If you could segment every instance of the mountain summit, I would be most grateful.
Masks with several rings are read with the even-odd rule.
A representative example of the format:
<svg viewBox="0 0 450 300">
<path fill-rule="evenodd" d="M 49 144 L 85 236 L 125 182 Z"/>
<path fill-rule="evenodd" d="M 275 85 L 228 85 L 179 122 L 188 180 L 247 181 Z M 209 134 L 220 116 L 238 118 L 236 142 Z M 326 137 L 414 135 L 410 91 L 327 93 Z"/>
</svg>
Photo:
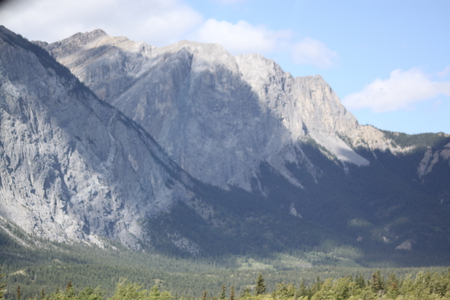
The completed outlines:
<svg viewBox="0 0 450 300">
<path fill-rule="evenodd" d="M 330 87 L 320 76 L 296 78 L 285 72 L 273 61 L 258 55 L 231 56 L 221 45 L 183 41 L 166 47 L 156 48 L 121 37 L 110 37 L 100 30 L 77 35 L 45 47 L 58 61 L 67 67 L 100 98 L 117 108 L 140 125 L 155 138 L 175 161 L 199 180 L 219 186 L 236 185 L 251 192 L 250 184 L 260 163 L 266 161 L 282 175 L 301 185 L 284 166 L 278 157 L 289 155 L 298 162 L 310 164 L 304 155 L 295 154 L 302 151 L 298 144 L 312 139 L 343 164 L 368 165 L 369 161 L 352 150 L 361 145 L 378 150 L 403 151 L 392 147 L 393 141 L 371 126 L 360 126 L 352 114 L 346 111 Z"/>
</svg>

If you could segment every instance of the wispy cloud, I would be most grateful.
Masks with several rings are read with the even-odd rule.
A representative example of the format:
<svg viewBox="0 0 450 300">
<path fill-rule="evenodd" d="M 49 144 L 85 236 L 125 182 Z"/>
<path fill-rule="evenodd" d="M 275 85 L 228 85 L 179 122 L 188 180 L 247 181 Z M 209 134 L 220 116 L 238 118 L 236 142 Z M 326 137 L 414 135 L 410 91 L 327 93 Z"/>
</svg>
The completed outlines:
<svg viewBox="0 0 450 300">
<path fill-rule="evenodd" d="M 361 92 L 351 94 L 344 98 L 343 103 L 347 108 L 352 109 L 370 108 L 373 112 L 383 112 L 400 110 L 405 109 L 411 109 L 415 103 L 426 101 L 441 95 L 450 96 L 450 82 L 441 82 L 431 81 L 429 76 L 420 69 L 415 68 L 405 71 L 398 69 L 391 72 L 389 79 L 377 79 L 373 82 L 365 86 Z"/>
<path fill-rule="evenodd" d="M 320 41 L 308 37 L 293 45 L 292 50 L 292 55 L 293 61 L 297 64 L 307 64 L 315 66 L 321 68 L 328 68 L 334 66 L 338 57 L 337 52 L 329 49 L 325 44 Z"/>
<path fill-rule="evenodd" d="M 239 21 L 235 24 L 224 21 L 218 21 L 214 19 L 209 19 L 192 35 L 193 39 L 197 40 L 201 42 L 218 43 L 225 47 L 229 51 L 234 54 L 263 53 L 270 53 L 276 50 L 277 47 L 287 42 L 291 34 L 288 30 L 282 31 L 275 31 L 266 29 L 264 26 L 254 26 L 244 21 Z"/>
<path fill-rule="evenodd" d="M 5 26 L 31 39 L 38 39 L 51 42 L 67 37 L 77 32 L 84 32 L 99 28 L 103 29 L 111 35 L 125 35 L 134 40 L 142 40 L 155 45 L 163 45 L 173 42 L 184 34 L 194 29 L 203 22 L 203 16 L 179 0 L 155 0 L 135 1 L 131 3 L 127 0 L 80 0 L 76 1 L 70 0 L 23 0 L 21 1 L 14 1 L 4 6 L 0 12 L 0 18 Z"/>
<path fill-rule="evenodd" d="M 450 66 L 448 66 L 442 71 L 437 73 L 438 76 L 441 77 L 445 77 L 450 74 Z"/>
<path fill-rule="evenodd" d="M 299 42 L 292 39 L 292 34 L 290 30 L 273 30 L 261 24 L 256 25 L 243 20 L 234 23 L 212 19 L 205 19 L 202 15 L 182 0 L 136 0 L 131 3 L 127 0 L 16 0 L 4 5 L 0 13 L 0 19 L 5 26 L 29 39 L 53 42 L 70 36 L 78 32 L 86 32 L 99 28 L 105 30 L 110 36 L 125 36 L 135 41 L 144 41 L 149 44 L 157 46 L 164 46 L 183 39 L 188 39 L 203 42 L 220 44 L 233 54 L 243 54 L 258 53 L 266 55 L 274 54 L 291 55 L 291 59 L 294 64 L 308 64 L 322 68 L 328 68 L 335 64 L 337 57 L 337 53 L 329 49 L 323 42 L 310 38 L 306 38 Z M 249 0 L 210 0 L 222 3 L 231 4 Z"/>
</svg>

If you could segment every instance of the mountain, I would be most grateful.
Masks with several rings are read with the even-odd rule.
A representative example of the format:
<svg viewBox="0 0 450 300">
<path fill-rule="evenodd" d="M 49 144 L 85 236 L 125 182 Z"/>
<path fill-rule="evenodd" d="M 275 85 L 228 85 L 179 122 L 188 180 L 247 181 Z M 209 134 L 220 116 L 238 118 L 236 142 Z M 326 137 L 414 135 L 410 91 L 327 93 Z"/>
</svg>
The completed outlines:
<svg viewBox="0 0 450 300">
<path fill-rule="evenodd" d="M 183 41 L 166 47 L 158 48 L 134 42 L 122 37 L 110 37 L 100 30 L 84 34 L 79 34 L 44 47 L 60 62 L 66 66 L 101 99 L 109 103 L 137 122 L 158 141 L 172 159 L 199 180 L 219 186 L 236 185 L 249 191 L 256 190 L 251 185 L 252 179 L 257 178 L 256 171 L 260 162 L 265 161 L 296 185 L 303 185 L 283 166 L 284 156 L 292 157 L 299 164 L 311 165 L 307 158 L 303 155 L 299 143 L 313 139 L 341 162 L 367 166 L 369 162 L 351 148 L 366 144 L 371 149 L 393 150 L 389 139 L 371 126 L 359 126 L 353 115 L 347 112 L 329 86 L 320 76 L 300 78 L 295 78 L 281 70 L 277 64 L 259 55 L 232 56 L 218 44 L 205 44 Z M 350 140 L 352 145 L 346 144 L 345 139 Z"/>
<path fill-rule="evenodd" d="M 0 209 L 2 218 L 13 222 L 28 233 L 57 241 L 86 241 L 102 245 L 102 237 L 116 238 L 126 245 L 135 248 L 140 246 L 136 240 L 144 235 L 139 225 L 140 220 L 167 210 L 174 203 L 192 198 L 188 177 L 182 182 L 183 172 L 166 155 L 156 142 L 140 127 L 117 110 L 100 100 L 65 68 L 56 62 L 46 51 L 1 27 L 0 32 L 0 98 L 1 104 L 0 123 L 1 135 L 0 158 L 1 198 Z"/>
<path fill-rule="evenodd" d="M 13 235 L 6 225 L 14 224 L 30 235 L 63 242 L 83 241 L 108 246 L 108 239 L 116 240 L 133 249 L 151 249 L 180 255 L 267 254 L 277 252 L 298 251 L 317 254 L 305 257 L 312 262 L 319 256 L 326 262 L 349 260 L 362 264 L 373 261 L 401 264 L 441 264 L 450 261 L 450 222 L 447 217 L 450 207 L 450 136 L 446 134 L 409 135 L 379 130 L 371 126 L 362 126 L 341 104 L 329 85 L 320 76 L 294 77 L 284 71 L 274 62 L 259 55 L 232 56 L 219 45 L 182 41 L 172 45 L 158 48 L 119 37 L 111 37 L 101 30 L 77 34 L 56 43 L 29 42 L 2 27 L 0 39 L 1 160 L 0 164 L 2 229 L 8 234 Z"/>
</svg>

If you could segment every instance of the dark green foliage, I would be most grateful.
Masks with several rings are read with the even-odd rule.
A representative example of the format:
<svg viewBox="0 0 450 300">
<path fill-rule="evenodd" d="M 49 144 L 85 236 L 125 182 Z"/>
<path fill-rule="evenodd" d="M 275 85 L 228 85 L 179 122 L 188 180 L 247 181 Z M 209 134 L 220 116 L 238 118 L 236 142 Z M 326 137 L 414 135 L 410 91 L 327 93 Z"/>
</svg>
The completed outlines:
<svg viewBox="0 0 450 300">
<path fill-rule="evenodd" d="M 299 286 L 294 283 L 287 284 L 283 282 L 276 284 L 272 291 L 269 295 L 264 292 L 252 296 L 249 289 L 245 287 L 240 299 L 291 300 L 303 300 L 334 299 L 339 300 L 354 299 L 408 299 L 412 300 L 435 299 L 450 299 L 450 271 L 440 273 L 434 272 L 418 272 L 414 278 L 410 274 L 398 279 L 394 273 L 389 274 L 386 286 L 384 282 L 385 277 L 379 270 L 372 273 L 369 286 L 362 288 L 359 277 L 347 276 L 336 277 L 323 280 L 318 278 L 311 285 L 307 286 L 303 280 Z M 157 285 L 153 286 L 149 292 L 140 285 L 121 279 L 117 285 L 115 291 L 107 300 L 173 300 L 172 293 L 167 290 L 160 291 Z M 45 298 L 49 300 L 99 300 L 104 299 L 104 293 L 99 289 L 86 288 L 81 291 L 77 291 L 72 287 L 63 293 L 59 290 Z M 208 298 L 208 293 L 205 289 L 202 294 L 192 297 L 187 295 L 187 299 L 197 299 L 201 300 L 218 299 L 213 295 Z M 230 297 L 234 298 L 234 290 L 232 286 Z M 257 278 L 257 284 L 260 279 L 261 275 Z"/>
<path fill-rule="evenodd" d="M 263 278 L 262 274 L 260 274 L 257 279 L 256 282 L 255 290 L 255 294 L 256 296 L 261 295 L 266 293 L 266 285 Z"/>
<path fill-rule="evenodd" d="M 6 286 L 7 288 L 7 284 L 4 282 L 3 281 L 5 277 L 6 274 L 2 273 L 2 268 L 0 265 L 0 300 L 6 298 L 4 297 Z"/>
<path fill-rule="evenodd" d="M 222 284 L 222 291 L 219 299 L 224 300 L 222 299 L 226 299 L 226 285 L 224 284 Z"/>
<path fill-rule="evenodd" d="M 380 269 L 372 274 L 372 277 L 370 283 L 371 288 L 373 292 L 378 294 L 384 290 L 384 280 L 381 275 L 380 273 Z"/>
<path fill-rule="evenodd" d="M 385 130 L 381 130 L 388 138 L 392 139 L 395 143 L 401 147 L 408 147 L 413 146 L 419 149 L 423 149 L 429 147 L 441 147 L 446 144 L 450 142 L 450 137 L 443 133 L 442 132 L 438 133 L 425 133 L 409 135 L 404 133 L 387 131 Z"/>
</svg>

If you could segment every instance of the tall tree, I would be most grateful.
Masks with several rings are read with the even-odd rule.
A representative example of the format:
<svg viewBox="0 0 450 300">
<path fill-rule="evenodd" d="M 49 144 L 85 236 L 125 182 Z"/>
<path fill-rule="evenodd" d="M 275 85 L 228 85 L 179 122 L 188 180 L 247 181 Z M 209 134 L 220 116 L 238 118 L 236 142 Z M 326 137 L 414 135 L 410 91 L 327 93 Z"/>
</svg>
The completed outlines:
<svg viewBox="0 0 450 300">
<path fill-rule="evenodd" d="M 158 285 L 155 284 L 150 290 L 149 299 L 152 300 L 157 300 L 159 299 L 161 294 Z"/>
<path fill-rule="evenodd" d="M 233 284 L 230 288 L 230 300 L 235 300 L 235 291 L 234 286 Z"/>
<path fill-rule="evenodd" d="M 257 279 L 256 282 L 255 294 L 256 296 L 264 294 L 266 291 L 266 287 L 262 274 L 260 274 Z"/>
<path fill-rule="evenodd" d="M 16 300 L 21 300 L 21 289 L 20 285 L 18 285 L 17 290 Z"/>
<path fill-rule="evenodd" d="M 372 274 L 371 283 L 370 281 L 372 291 L 376 293 L 382 293 L 382 292 L 384 288 L 384 280 L 380 273 L 380 269 Z"/>
<path fill-rule="evenodd" d="M 2 282 L 0 282 L 0 299 L 4 299 L 4 294 L 6 289 L 6 285 L 7 286 L 5 282 L 3 282 L 3 279 L 6 275 L 7 274 L 1 273 L 2 269 L 1 265 L 0 267 L 0 279 Z"/>
<path fill-rule="evenodd" d="M 222 284 L 222 289 L 220 299 L 222 300 L 226 299 L 226 288 L 225 284 Z"/>
</svg>

